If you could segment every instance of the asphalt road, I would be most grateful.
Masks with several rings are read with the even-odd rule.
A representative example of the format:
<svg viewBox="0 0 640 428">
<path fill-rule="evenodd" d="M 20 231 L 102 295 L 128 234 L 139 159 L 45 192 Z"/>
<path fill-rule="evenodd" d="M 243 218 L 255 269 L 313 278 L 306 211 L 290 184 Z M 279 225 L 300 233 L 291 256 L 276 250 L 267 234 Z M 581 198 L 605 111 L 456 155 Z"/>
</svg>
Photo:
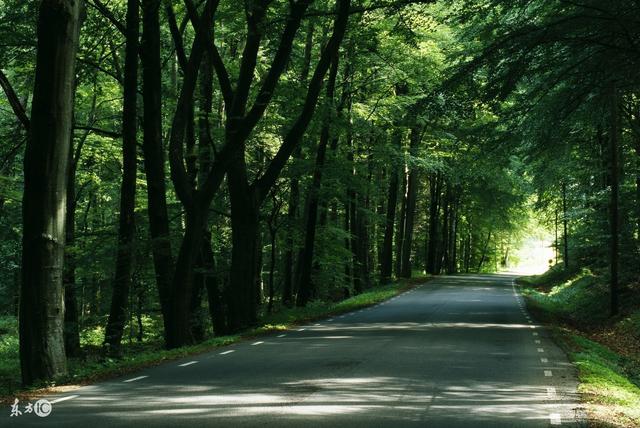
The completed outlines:
<svg viewBox="0 0 640 428">
<path fill-rule="evenodd" d="M 44 418 L 32 413 L 9 418 L 10 408 L 0 417 L 0 426 L 111 427 L 199 427 L 203 426 L 226 427 L 503 427 L 582 426 L 575 394 L 576 382 L 573 368 L 545 330 L 528 316 L 510 276 L 454 276 L 438 278 L 378 306 L 326 320 L 290 331 L 236 344 L 208 353 L 169 363 L 60 395 L 44 397 L 52 403 L 51 413 Z"/>
</svg>

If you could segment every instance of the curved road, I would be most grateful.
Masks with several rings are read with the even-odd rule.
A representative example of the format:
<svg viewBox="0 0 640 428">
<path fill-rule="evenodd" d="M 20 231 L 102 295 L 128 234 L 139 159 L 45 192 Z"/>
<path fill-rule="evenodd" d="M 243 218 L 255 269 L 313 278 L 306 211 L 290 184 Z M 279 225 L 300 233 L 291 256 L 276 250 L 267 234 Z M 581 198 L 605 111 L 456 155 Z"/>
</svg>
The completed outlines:
<svg viewBox="0 0 640 428">
<path fill-rule="evenodd" d="M 545 331 L 528 316 L 510 276 L 475 276 L 464 275 L 437 278 L 378 306 L 326 320 L 284 333 L 263 337 L 141 371 L 123 378 L 81 388 L 67 394 L 47 397 L 53 404 L 52 414 L 41 418 L 32 413 L 10 418 L 7 411 L 1 418 L 11 426 L 106 427 L 150 426 L 211 427 L 508 427 L 580 426 L 575 395 L 576 382 L 573 368 Z"/>
</svg>

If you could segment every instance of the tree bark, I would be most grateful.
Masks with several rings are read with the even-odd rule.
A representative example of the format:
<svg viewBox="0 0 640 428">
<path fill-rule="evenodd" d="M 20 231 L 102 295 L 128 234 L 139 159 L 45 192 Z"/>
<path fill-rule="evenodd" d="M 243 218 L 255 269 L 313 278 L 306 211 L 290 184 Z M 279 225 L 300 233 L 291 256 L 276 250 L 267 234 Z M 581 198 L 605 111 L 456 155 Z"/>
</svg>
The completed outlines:
<svg viewBox="0 0 640 428">
<path fill-rule="evenodd" d="M 398 192 L 398 181 L 399 171 L 397 166 L 393 165 L 390 168 L 389 188 L 388 191 L 387 205 L 384 235 L 381 258 L 381 282 L 385 282 L 391 279 L 393 262 L 393 236 L 397 206 Z M 400 149 L 402 136 L 401 130 L 396 129 L 393 136 L 394 146 Z"/>
<path fill-rule="evenodd" d="M 20 331 L 20 359 L 23 385 L 30 385 L 39 381 L 53 379 L 67 373 L 63 334 L 64 316 L 64 296 L 62 284 L 65 238 L 65 224 L 68 174 L 74 92 L 75 60 L 78 44 L 81 4 L 80 0 L 43 0 L 40 5 L 37 29 L 37 46 L 34 94 L 32 105 L 30 134 L 25 154 L 24 167 L 22 266 L 22 278 L 19 327 Z"/>
<path fill-rule="evenodd" d="M 441 191 L 441 178 L 439 173 L 435 173 L 431 175 L 430 184 L 429 226 L 429 232 L 427 249 L 426 254 L 426 272 L 435 275 L 440 274 L 436 269 L 437 264 L 438 242 L 438 232 Z"/>
<path fill-rule="evenodd" d="M 173 262 L 170 238 L 169 221 L 166 202 L 165 161 L 162 139 L 161 65 L 160 52 L 160 31 L 159 14 L 160 0 L 142 0 L 142 19 L 143 29 L 141 46 L 143 99 L 144 108 L 143 121 L 143 142 L 144 164 L 147 183 L 147 189 L 149 224 L 152 246 L 153 261 L 163 318 L 165 341 L 168 333 L 172 329 L 171 314 L 171 277 L 173 270 Z"/>
<path fill-rule="evenodd" d="M 403 161 L 401 168 L 402 181 L 400 195 L 401 200 L 400 204 L 398 220 L 396 227 L 396 236 L 395 259 L 395 265 L 394 270 L 397 277 L 400 277 L 402 272 L 402 252 L 404 247 L 404 243 L 403 245 L 406 216 L 407 201 L 406 194 L 408 184 L 406 166 Z"/>
<path fill-rule="evenodd" d="M 333 103 L 338 67 L 338 57 L 337 52 L 332 60 L 327 86 L 326 95 L 327 102 L 326 109 L 317 150 L 315 166 L 311 185 L 308 192 L 307 213 L 307 217 L 305 220 L 305 240 L 301 255 L 299 262 L 298 293 L 296 302 L 297 306 L 305 306 L 310 298 L 312 289 L 311 278 L 312 264 L 314 255 L 314 251 L 317 217 L 318 219 L 319 198 L 322 176 L 326 155 L 326 151 L 330 136 L 329 132 L 329 128 L 334 108 Z"/>
<path fill-rule="evenodd" d="M 120 196 L 120 208 L 116 262 L 110 313 L 105 332 L 105 344 L 107 352 L 115 355 L 119 354 L 124 325 L 126 321 L 126 307 L 132 283 L 134 257 L 135 227 L 135 203 L 137 168 L 137 97 L 139 34 L 139 7 L 138 0 L 128 0 L 127 6 L 125 59 L 124 72 L 124 94 L 122 123 L 123 172 Z"/>
<path fill-rule="evenodd" d="M 610 231 L 611 235 L 610 250 L 610 315 L 615 317 L 619 312 L 619 233 L 620 225 L 619 206 L 620 166 L 621 164 L 618 143 L 619 136 L 618 111 L 618 94 L 615 85 L 612 85 L 610 99 L 611 104 L 610 109 L 610 145 L 609 149 L 610 161 L 611 192 L 610 201 Z"/>
<path fill-rule="evenodd" d="M 569 260 L 569 246 L 568 242 L 569 238 L 568 233 L 568 227 L 567 204 L 567 186 L 565 180 L 562 183 L 562 192 L 563 226 L 563 257 L 564 269 L 569 269 L 570 265 Z"/>
<path fill-rule="evenodd" d="M 405 278 L 411 278 L 412 271 L 411 260 L 411 255 L 415 214 L 418 189 L 419 183 L 418 176 L 418 172 L 414 166 L 409 171 L 408 177 L 404 231 L 401 267 L 401 276 Z M 421 129 L 418 125 L 414 125 L 411 130 L 410 137 L 410 146 L 409 151 L 411 156 L 416 156 L 418 147 L 420 140 Z"/>
</svg>

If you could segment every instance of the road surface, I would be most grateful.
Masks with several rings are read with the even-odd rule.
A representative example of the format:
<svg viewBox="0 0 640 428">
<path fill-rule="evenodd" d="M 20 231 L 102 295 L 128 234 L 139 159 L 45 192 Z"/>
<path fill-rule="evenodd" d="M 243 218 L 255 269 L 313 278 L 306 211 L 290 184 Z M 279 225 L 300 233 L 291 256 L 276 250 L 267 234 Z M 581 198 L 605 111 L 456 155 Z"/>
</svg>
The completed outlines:
<svg viewBox="0 0 640 428">
<path fill-rule="evenodd" d="M 49 416 L 39 417 L 33 413 L 9 418 L 9 408 L 0 420 L 0 426 L 37 426 L 98 428 L 103 427 L 388 427 L 517 427 L 582 426 L 581 418 L 577 417 L 576 379 L 573 368 L 545 330 L 529 317 L 510 276 L 475 276 L 463 275 L 437 278 L 378 306 L 310 324 L 290 331 L 236 344 L 70 392 L 45 398 L 53 403 Z M 46 406 L 40 406 L 40 413 L 46 413 Z"/>
</svg>

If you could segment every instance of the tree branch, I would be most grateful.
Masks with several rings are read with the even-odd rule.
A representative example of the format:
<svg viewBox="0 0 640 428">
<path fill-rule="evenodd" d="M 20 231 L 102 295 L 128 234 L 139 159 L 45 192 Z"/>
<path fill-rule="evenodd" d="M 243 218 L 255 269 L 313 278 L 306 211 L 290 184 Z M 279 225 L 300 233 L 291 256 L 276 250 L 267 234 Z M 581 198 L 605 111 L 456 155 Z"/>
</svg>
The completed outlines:
<svg viewBox="0 0 640 428">
<path fill-rule="evenodd" d="M 6 95 L 10 105 L 15 114 L 26 130 L 29 130 L 30 124 L 30 120 L 26 113 L 24 106 L 21 103 L 18 97 L 8 79 L 2 70 L 0 68 L 0 85 L 4 91 Z"/>
</svg>

